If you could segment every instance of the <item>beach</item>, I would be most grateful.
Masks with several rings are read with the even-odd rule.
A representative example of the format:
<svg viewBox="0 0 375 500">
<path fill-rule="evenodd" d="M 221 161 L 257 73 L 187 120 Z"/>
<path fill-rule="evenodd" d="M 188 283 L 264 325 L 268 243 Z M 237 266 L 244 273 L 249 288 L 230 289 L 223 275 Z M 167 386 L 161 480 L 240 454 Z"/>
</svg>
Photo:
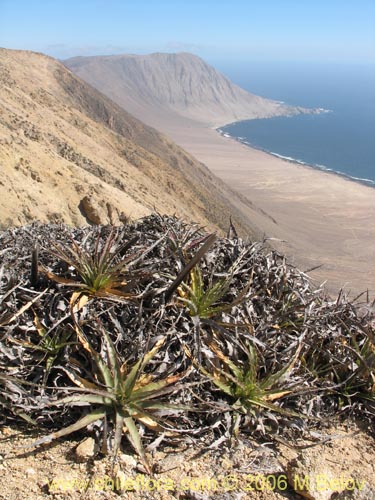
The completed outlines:
<svg viewBox="0 0 375 500">
<path fill-rule="evenodd" d="M 286 161 L 245 145 L 199 123 L 182 119 L 164 121 L 159 118 L 157 126 L 180 145 L 208 167 L 211 171 L 248 200 L 248 216 L 270 241 L 271 245 L 288 257 L 289 261 L 304 271 L 315 270 L 308 272 L 317 286 L 324 282 L 328 293 L 335 294 L 342 288 L 353 298 L 360 293 L 369 290 L 370 296 L 375 297 L 375 189 L 330 173 Z M 241 209 L 247 211 L 246 206 L 241 202 Z"/>
</svg>

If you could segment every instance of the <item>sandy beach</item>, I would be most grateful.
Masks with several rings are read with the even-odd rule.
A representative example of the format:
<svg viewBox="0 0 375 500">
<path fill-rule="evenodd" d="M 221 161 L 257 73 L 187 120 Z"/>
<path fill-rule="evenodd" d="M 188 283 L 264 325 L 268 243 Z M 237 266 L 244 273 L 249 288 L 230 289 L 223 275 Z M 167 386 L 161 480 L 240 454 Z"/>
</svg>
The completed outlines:
<svg viewBox="0 0 375 500">
<path fill-rule="evenodd" d="M 371 296 L 375 296 L 375 189 L 346 179 L 337 175 L 292 163 L 244 145 L 200 124 L 184 120 L 164 121 L 157 126 L 207 166 L 217 175 L 249 201 L 248 214 L 254 224 L 264 232 L 267 237 L 283 241 L 272 241 L 272 245 L 288 256 L 291 262 L 306 271 L 317 266 L 322 266 L 309 273 L 317 285 L 326 281 L 326 289 L 334 295 L 341 287 L 354 298 L 360 292 L 370 290 Z M 242 202 L 242 210 L 246 210 Z"/>
</svg>

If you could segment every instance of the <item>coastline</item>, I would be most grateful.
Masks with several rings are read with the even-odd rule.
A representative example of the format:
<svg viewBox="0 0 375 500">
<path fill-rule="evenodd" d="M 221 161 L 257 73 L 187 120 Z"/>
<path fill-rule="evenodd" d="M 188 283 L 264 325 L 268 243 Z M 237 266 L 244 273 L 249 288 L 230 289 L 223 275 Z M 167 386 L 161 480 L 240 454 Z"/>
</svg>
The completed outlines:
<svg viewBox="0 0 375 500">
<path fill-rule="evenodd" d="M 368 179 L 351 176 L 351 175 L 335 170 L 324 165 L 315 164 L 307 162 L 290 157 L 285 156 L 268 150 L 259 146 L 252 144 L 247 141 L 243 140 L 239 137 L 230 134 L 221 129 L 227 126 L 232 125 L 240 122 L 234 122 L 229 124 L 223 125 L 214 129 L 218 134 L 223 136 L 227 138 L 230 138 L 252 149 L 258 150 L 287 162 L 294 164 L 301 165 L 306 167 L 333 174 L 344 178 L 348 180 L 362 184 L 375 189 L 375 180 Z"/>
<path fill-rule="evenodd" d="M 353 297 L 369 289 L 370 296 L 375 297 L 375 191 L 373 187 L 336 173 L 289 161 L 242 143 L 232 137 L 225 137 L 216 130 L 220 125 L 210 128 L 205 124 L 182 119 L 159 121 L 158 128 L 167 134 L 177 143 L 203 163 L 216 175 L 248 201 L 247 207 L 240 200 L 230 200 L 238 203 L 241 210 L 271 241 L 273 247 L 287 256 L 290 262 L 304 271 L 317 268 L 309 273 L 316 285 L 324 283 L 328 293 L 335 295 L 342 288 Z"/>
</svg>

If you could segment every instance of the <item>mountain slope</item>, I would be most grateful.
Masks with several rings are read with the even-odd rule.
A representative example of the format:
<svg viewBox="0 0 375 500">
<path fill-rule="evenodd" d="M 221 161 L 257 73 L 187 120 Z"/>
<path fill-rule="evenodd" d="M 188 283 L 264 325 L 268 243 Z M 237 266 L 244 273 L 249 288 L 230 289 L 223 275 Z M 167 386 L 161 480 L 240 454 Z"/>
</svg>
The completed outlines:
<svg viewBox="0 0 375 500">
<path fill-rule="evenodd" d="M 175 214 L 211 227 L 226 228 L 231 213 L 243 230 L 251 233 L 252 229 L 239 210 L 234 209 L 229 200 L 234 194 L 210 173 L 207 168 L 157 131 L 146 126 L 103 95 L 75 76 L 59 62 L 45 55 L 29 52 L 0 49 L 0 162 L 2 175 L 0 181 L 0 222 L 3 226 L 23 224 L 37 219 L 43 221 L 62 221 L 75 225 L 90 223 L 116 223 L 148 214 L 155 209 L 163 213 Z"/>
<path fill-rule="evenodd" d="M 293 107 L 251 94 L 231 82 L 224 76 L 197 56 L 186 53 L 170 54 L 157 53 L 148 55 L 125 55 L 78 57 L 67 60 L 63 63 L 76 74 L 139 118 L 153 125 L 157 124 L 157 116 L 169 114 L 171 119 L 175 115 L 193 120 L 211 126 L 217 126 L 244 119 L 296 114 L 308 111 L 302 108 Z"/>
</svg>

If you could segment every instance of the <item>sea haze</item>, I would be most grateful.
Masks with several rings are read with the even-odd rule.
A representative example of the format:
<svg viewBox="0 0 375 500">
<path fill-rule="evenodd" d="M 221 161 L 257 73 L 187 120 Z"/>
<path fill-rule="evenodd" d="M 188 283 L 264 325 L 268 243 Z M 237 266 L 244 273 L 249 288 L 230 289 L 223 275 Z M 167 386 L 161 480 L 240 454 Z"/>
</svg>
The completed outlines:
<svg viewBox="0 0 375 500">
<path fill-rule="evenodd" d="M 342 174 L 375 187 L 375 66 L 357 65 L 347 66 L 331 64 L 317 65 L 269 63 L 253 63 L 241 68 L 228 65 L 220 68 L 233 81 L 252 93 L 300 106 L 327 109 L 331 112 L 317 115 L 305 115 L 241 121 L 221 128 L 222 133 L 229 134 L 244 143 L 290 160 Z"/>
</svg>

